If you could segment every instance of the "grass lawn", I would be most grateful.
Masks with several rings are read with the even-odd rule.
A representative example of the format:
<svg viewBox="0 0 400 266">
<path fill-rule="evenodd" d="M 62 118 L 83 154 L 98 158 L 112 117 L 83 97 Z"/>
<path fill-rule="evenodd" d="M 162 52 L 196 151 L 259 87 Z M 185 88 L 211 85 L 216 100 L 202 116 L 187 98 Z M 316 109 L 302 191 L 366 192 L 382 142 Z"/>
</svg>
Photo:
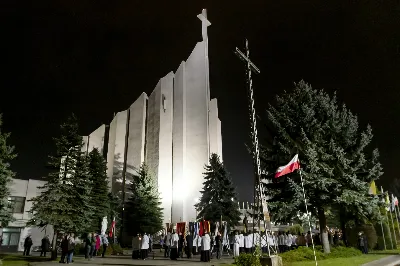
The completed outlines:
<svg viewBox="0 0 400 266">
<path fill-rule="evenodd" d="M 367 254 L 369 255 L 364 255 L 347 258 L 339 258 L 322 260 L 318 261 L 318 265 L 321 266 L 338 266 L 336 265 L 345 266 L 356 266 L 361 265 L 365 263 L 380 259 L 385 257 L 389 255 L 387 254 Z M 283 265 L 285 266 L 311 266 L 315 265 L 315 261 L 309 261 L 305 262 L 297 262 L 287 263 Z"/>
<path fill-rule="evenodd" d="M 2 263 L 2 266 L 9 266 L 7 265 L 14 266 L 27 266 L 29 262 L 36 262 L 49 261 L 50 259 L 48 256 L 47 258 L 34 256 L 26 257 L 21 255 L 11 254 L 0 254 L 0 258 Z"/>
</svg>

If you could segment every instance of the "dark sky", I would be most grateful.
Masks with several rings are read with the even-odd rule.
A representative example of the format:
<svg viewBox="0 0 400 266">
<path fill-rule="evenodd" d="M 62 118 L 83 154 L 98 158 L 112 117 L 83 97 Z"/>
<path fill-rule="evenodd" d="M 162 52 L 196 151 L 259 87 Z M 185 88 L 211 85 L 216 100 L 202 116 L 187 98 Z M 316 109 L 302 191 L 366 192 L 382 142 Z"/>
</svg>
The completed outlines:
<svg viewBox="0 0 400 266">
<path fill-rule="evenodd" d="M 153 1 L 69 1 L 43 0 L 28 4 L 15 1 L 0 1 L 1 51 L 0 112 L 4 114 L 4 130 L 12 132 L 11 142 L 15 145 L 19 156 L 12 166 L 19 178 L 38 178 L 46 173 L 44 166 L 48 154 L 54 149 L 51 137 L 58 134 L 58 125 L 73 111 L 79 117 L 83 135 L 90 133 L 102 123 L 109 123 L 114 112 L 126 109 L 143 92 L 150 93 L 160 78 L 170 71 L 175 71 L 182 60 L 186 60 L 197 41 L 201 41 L 201 24 L 196 16 L 205 7 L 212 25 L 209 29 L 209 44 L 211 95 L 219 100 L 219 114 L 222 124 L 224 161 L 236 184 L 242 200 L 250 200 L 253 165 L 244 145 L 248 140 L 248 115 L 243 64 L 232 54 L 236 46 L 243 47 L 245 37 L 249 38 L 252 58 L 262 73 L 254 78 L 256 105 L 259 114 L 263 115 L 268 102 L 273 102 L 276 94 L 292 88 L 292 83 L 303 79 L 317 88 L 324 88 L 330 92 L 337 91 L 339 96 L 359 117 L 362 126 L 370 123 L 374 129 L 375 139 L 373 145 L 379 147 L 385 172 L 381 183 L 387 186 L 396 175 L 400 157 L 399 126 L 400 103 L 400 9 L 399 0 L 377 1 L 252 1 Z"/>
</svg>

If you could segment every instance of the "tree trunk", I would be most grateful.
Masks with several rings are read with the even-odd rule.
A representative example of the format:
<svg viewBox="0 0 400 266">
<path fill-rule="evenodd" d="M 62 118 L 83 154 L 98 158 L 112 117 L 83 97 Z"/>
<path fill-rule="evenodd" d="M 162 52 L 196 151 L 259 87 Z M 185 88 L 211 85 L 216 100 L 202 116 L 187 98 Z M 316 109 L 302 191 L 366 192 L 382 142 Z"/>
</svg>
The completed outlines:
<svg viewBox="0 0 400 266">
<path fill-rule="evenodd" d="M 327 226 L 325 213 L 324 210 L 325 209 L 320 208 L 319 207 L 318 212 L 320 227 L 321 241 L 323 246 L 324 252 L 325 253 L 327 254 L 330 253 L 330 246 L 328 236 Z"/>
<path fill-rule="evenodd" d="M 55 227 L 54 229 L 52 244 L 51 258 L 52 260 L 56 260 L 57 258 L 57 238 L 58 232 Z"/>
</svg>

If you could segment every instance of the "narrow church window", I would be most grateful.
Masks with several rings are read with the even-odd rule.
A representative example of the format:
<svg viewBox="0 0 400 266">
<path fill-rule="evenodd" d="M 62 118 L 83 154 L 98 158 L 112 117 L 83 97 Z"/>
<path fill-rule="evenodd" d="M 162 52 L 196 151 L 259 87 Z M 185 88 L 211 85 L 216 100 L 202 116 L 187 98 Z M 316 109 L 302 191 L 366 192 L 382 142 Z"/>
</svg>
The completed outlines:
<svg viewBox="0 0 400 266">
<path fill-rule="evenodd" d="M 166 111 L 166 106 L 167 104 L 165 95 L 163 93 L 162 97 L 162 101 L 164 112 Z"/>
</svg>

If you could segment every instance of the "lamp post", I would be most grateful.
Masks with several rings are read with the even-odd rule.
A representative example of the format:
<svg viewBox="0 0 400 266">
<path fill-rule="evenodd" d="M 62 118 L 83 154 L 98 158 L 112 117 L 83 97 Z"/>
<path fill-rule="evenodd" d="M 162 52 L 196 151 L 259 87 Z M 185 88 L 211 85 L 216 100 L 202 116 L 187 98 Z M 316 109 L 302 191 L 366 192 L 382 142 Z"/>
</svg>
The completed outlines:
<svg viewBox="0 0 400 266">
<path fill-rule="evenodd" d="M 198 211 L 197 207 L 195 206 L 196 215 L 195 220 L 196 221 L 197 221 Z M 195 198 L 195 200 L 194 198 L 195 204 L 199 203 L 199 198 Z"/>
</svg>

